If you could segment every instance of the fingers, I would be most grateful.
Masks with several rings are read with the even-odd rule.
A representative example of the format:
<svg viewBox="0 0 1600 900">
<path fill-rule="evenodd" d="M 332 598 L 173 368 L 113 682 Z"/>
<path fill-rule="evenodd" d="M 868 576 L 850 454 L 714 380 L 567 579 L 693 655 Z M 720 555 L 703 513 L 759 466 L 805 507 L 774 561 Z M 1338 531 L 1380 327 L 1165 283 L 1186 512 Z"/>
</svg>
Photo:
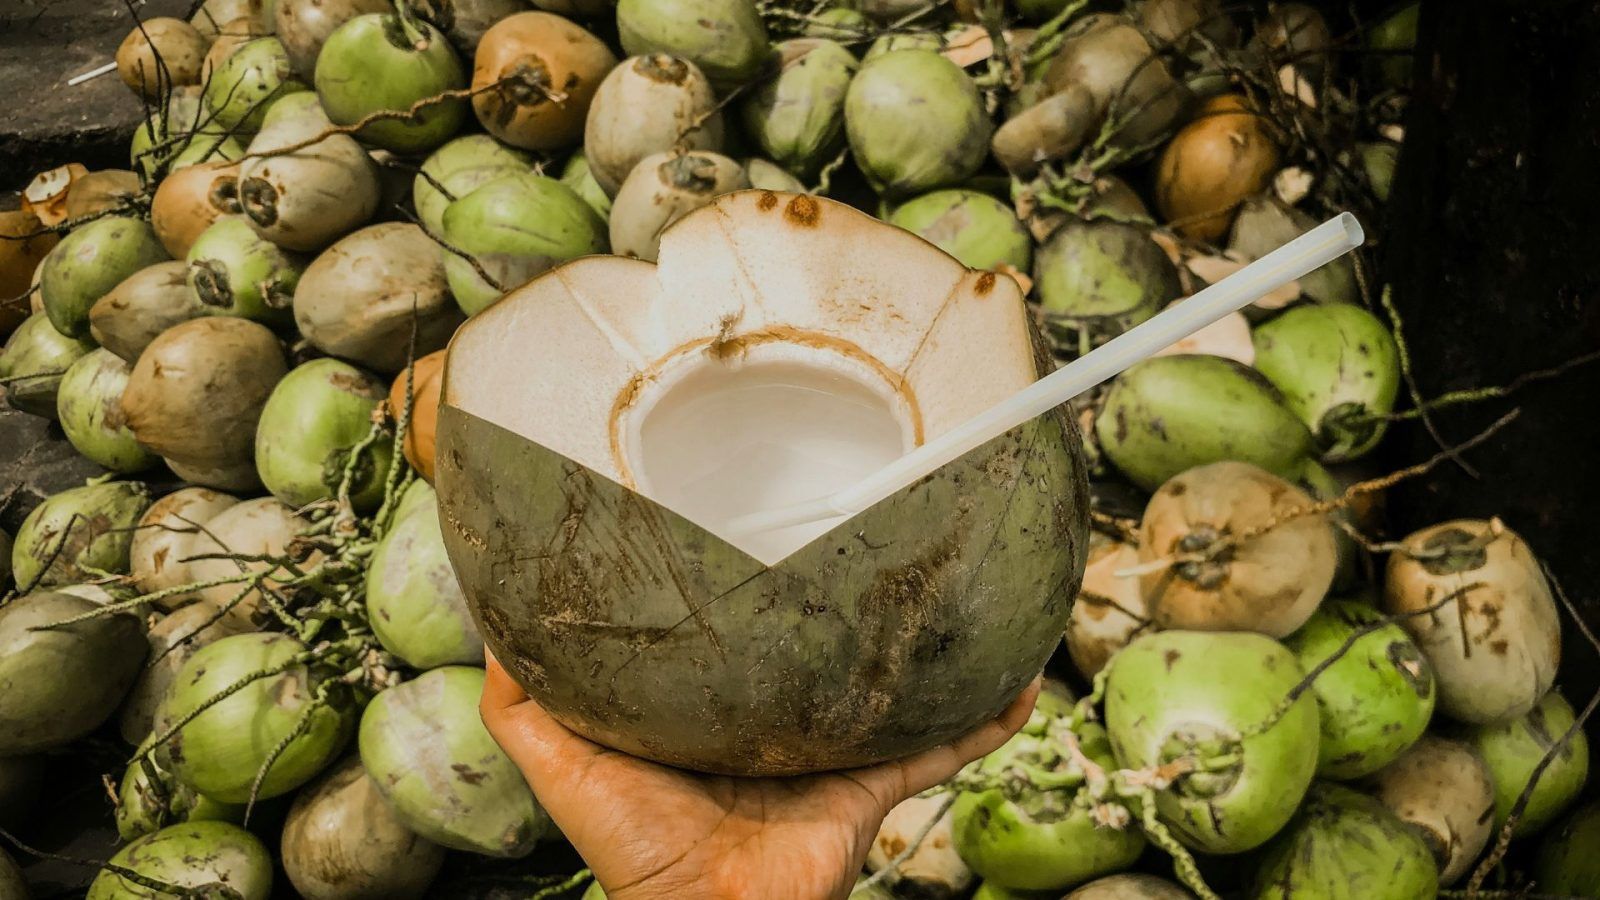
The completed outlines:
<svg viewBox="0 0 1600 900">
<path fill-rule="evenodd" d="M 493 657 L 486 652 L 486 679 L 480 703 L 480 714 L 489 732 L 537 791 L 541 783 L 566 771 L 574 764 L 600 752 L 600 747 L 573 733 L 554 719 L 536 702 L 529 698 Z"/>
<path fill-rule="evenodd" d="M 489 715 L 516 705 L 528 699 L 526 694 L 504 670 L 489 650 L 485 648 L 485 662 L 487 675 L 480 705 L 480 712 L 487 719 Z"/>
</svg>

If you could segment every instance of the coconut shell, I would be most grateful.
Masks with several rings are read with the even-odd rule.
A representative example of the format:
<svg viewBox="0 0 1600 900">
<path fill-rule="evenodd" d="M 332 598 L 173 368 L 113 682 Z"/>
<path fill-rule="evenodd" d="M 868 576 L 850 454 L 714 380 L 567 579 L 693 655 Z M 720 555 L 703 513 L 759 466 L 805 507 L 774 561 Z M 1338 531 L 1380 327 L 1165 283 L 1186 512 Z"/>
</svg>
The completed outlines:
<svg viewBox="0 0 1600 900">
<path fill-rule="evenodd" d="M 434 477 L 436 430 L 446 350 L 439 350 L 417 359 L 410 371 L 411 412 L 403 451 L 407 460 L 425 480 L 431 483 Z M 398 422 L 407 404 L 408 378 L 407 371 L 402 370 L 395 378 L 388 397 L 388 409 L 391 416 Z"/>
<path fill-rule="evenodd" d="M 206 308 L 191 294 L 186 279 L 188 265 L 180 259 L 147 266 L 125 279 L 93 305 L 89 313 L 89 331 L 94 340 L 129 364 L 135 363 L 145 348 L 170 327 L 206 314 Z"/>
<path fill-rule="evenodd" d="M 607 194 L 614 197 L 621 185 L 642 158 L 675 149 L 721 151 L 725 127 L 712 86 L 704 74 L 690 61 L 662 54 L 632 57 L 609 72 L 595 93 L 585 125 L 583 152 L 595 179 Z"/>
<path fill-rule="evenodd" d="M 187 487 L 156 500 L 140 519 L 130 544 L 130 573 L 138 589 L 144 593 L 155 593 L 192 582 L 187 561 L 195 537 L 216 515 L 240 502 L 237 497 L 201 487 Z M 170 611 L 199 599 L 194 594 L 179 594 L 152 602 L 157 608 Z"/>
<path fill-rule="evenodd" d="M 1192 121 L 1177 133 L 1164 150 L 1157 167 L 1155 201 L 1161 216 L 1181 235 L 1199 241 L 1216 241 L 1226 234 L 1241 203 L 1268 187 L 1282 157 L 1268 121 L 1250 109 L 1248 100 L 1234 93 L 1207 99 Z"/>
<path fill-rule="evenodd" d="M 1470 744 L 1426 734 L 1405 753 L 1370 779 L 1373 796 L 1421 836 L 1440 868 L 1440 886 L 1452 885 L 1470 870 L 1492 837 L 1495 793 L 1491 775 L 1481 756 Z"/>
<path fill-rule="evenodd" d="M 158 186 L 151 205 L 151 224 L 164 248 L 175 259 L 183 259 L 198 236 L 223 216 L 241 213 L 237 192 L 238 163 L 221 160 L 186 167 L 168 175 Z"/>
<path fill-rule="evenodd" d="M 32 283 L 34 273 L 50 250 L 58 243 L 59 237 L 53 233 L 42 232 L 42 223 L 33 214 L 17 210 L 0 212 L 0 335 L 9 335 L 28 315 L 28 303 L 15 300 L 27 293 Z"/>
<path fill-rule="evenodd" d="M 542 12 L 524 12 L 502 19 L 485 33 L 477 48 L 472 79 L 474 112 L 485 129 L 508 145 L 534 150 L 550 150 L 573 145 L 581 139 L 589 107 L 602 80 L 617 64 L 617 59 L 604 42 L 580 26 L 560 16 Z M 486 89 L 497 82 L 505 82 L 495 89 Z"/>
<path fill-rule="evenodd" d="M 200 84 L 202 64 L 211 43 L 194 26 L 180 19 L 157 17 L 143 20 L 132 29 L 119 47 L 116 56 L 117 70 L 123 82 L 133 91 L 147 100 L 157 100 L 173 86 Z"/>
<path fill-rule="evenodd" d="M 203 821 L 174 825 L 130 843 L 111 858 L 112 864 L 165 884 L 200 889 L 219 884 L 225 885 L 236 900 L 268 900 L 272 895 L 272 858 L 260 841 L 247 831 L 231 823 Z M 147 892 L 148 888 L 132 884 L 111 870 L 103 868 L 90 886 L 86 900 L 117 900 Z"/>
<path fill-rule="evenodd" d="M 89 173 L 74 181 L 68 193 L 66 204 L 67 219 L 75 220 L 119 208 L 126 208 L 132 199 L 142 193 L 143 188 L 136 173 L 128 170 L 111 169 Z"/>
<path fill-rule="evenodd" d="M 157 713 L 182 665 L 201 648 L 224 637 L 245 632 L 247 627 L 234 617 L 216 618 L 218 609 L 207 603 L 194 602 L 165 616 L 148 630 L 148 664 L 140 670 L 132 688 L 123 702 L 119 716 L 119 733 L 129 745 L 138 746 L 151 736 Z"/>
<path fill-rule="evenodd" d="M 284 868 L 299 895 L 307 900 L 413 900 L 422 897 L 444 862 L 445 849 L 417 835 L 399 820 L 357 757 L 346 760 L 297 795 L 286 820 L 280 845 Z"/>
</svg>

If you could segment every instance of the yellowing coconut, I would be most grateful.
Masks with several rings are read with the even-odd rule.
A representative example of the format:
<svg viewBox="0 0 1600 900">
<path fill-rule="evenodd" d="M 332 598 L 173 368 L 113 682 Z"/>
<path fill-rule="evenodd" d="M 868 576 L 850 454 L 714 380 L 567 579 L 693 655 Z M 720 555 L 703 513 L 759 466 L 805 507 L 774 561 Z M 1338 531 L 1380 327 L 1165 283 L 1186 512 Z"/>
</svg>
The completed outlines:
<svg viewBox="0 0 1600 900">
<path fill-rule="evenodd" d="M 186 258 L 190 247 L 204 230 L 224 216 L 241 212 L 237 188 L 238 163 L 221 160 L 186 167 L 170 174 L 161 181 L 151 202 L 151 224 L 164 248 L 176 259 Z"/>
<path fill-rule="evenodd" d="M 116 59 L 119 76 L 131 90 L 148 100 L 156 100 L 173 87 L 200 83 L 202 65 L 211 44 L 193 25 L 180 19 L 159 17 L 141 21 L 132 29 L 118 48 Z"/>
<path fill-rule="evenodd" d="M 1470 744 L 1426 734 L 1400 757 L 1370 778 L 1371 791 L 1387 808 L 1419 834 L 1432 853 L 1440 870 L 1440 886 L 1449 886 L 1467 873 L 1485 848 L 1494 831 L 1495 789 L 1489 770 L 1480 754 Z"/>
<path fill-rule="evenodd" d="M 1245 96 L 1229 94 L 1208 99 L 1191 122 L 1176 134 L 1161 155 L 1157 170 L 1155 199 L 1158 212 L 1178 233 L 1195 240 L 1216 241 L 1226 234 L 1240 203 L 1267 188 L 1280 163 L 1280 151 L 1267 120 L 1252 110 Z"/>
<path fill-rule="evenodd" d="M 485 32 L 477 47 L 472 78 L 473 108 L 484 128 L 503 142 L 526 149 L 545 150 L 570 146 L 581 139 L 590 105 L 601 82 L 617 63 L 617 59 L 603 41 L 570 20 L 547 12 L 523 12 L 504 18 Z"/>
<path fill-rule="evenodd" d="M 1068 652 L 1074 664 L 1085 677 L 1091 679 L 1108 663 L 1112 656 L 1150 626 L 1145 602 L 1137 570 L 1140 564 L 1138 548 L 1132 544 L 1108 538 L 1096 532 L 1092 534 L 1088 561 L 1080 590 L 1065 636 Z"/>
<path fill-rule="evenodd" d="M 1140 562 L 1170 561 L 1170 565 L 1150 569 L 1143 576 L 1144 593 L 1154 622 L 1164 629 L 1258 632 L 1282 638 L 1299 628 L 1309 618 L 1330 588 L 1338 559 L 1332 528 L 1324 515 L 1290 515 L 1313 506 L 1314 500 L 1301 489 L 1255 466 L 1237 462 L 1220 462 L 1192 469 L 1168 480 L 1152 497 L 1140 525 Z"/>
<path fill-rule="evenodd" d="M 40 221 L 33 213 L 16 210 L 0 212 L 0 301 L 8 301 L 21 296 L 29 290 L 34 276 L 44 258 L 60 239 L 54 233 L 44 232 Z M 0 335 L 9 334 L 27 315 L 26 304 L 0 302 Z"/>
</svg>

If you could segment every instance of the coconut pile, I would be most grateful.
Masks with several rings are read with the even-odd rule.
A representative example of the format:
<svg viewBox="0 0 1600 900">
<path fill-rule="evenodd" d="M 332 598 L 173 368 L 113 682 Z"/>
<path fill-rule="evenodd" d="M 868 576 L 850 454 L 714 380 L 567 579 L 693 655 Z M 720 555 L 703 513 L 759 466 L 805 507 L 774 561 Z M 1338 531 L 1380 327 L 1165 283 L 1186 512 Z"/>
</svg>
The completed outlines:
<svg viewBox="0 0 1600 900">
<path fill-rule="evenodd" d="M 0 226 L 0 385 L 11 408 L 48 419 L 104 476 L 45 499 L 0 550 L 0 828 L 0 899 L 29 898 L 19 867 L 51 756 L 111 745 L 125 764 L 104 774 L 121 847 L 101 865 L 88 897 L 400 898 L 428 896 L 451 854 L 522 860 L 560 854 L 564 839 L 478 718 L 486 646 L 568 727 L 641 756 L 706 771 L 777 775 L 875 762 L 933 745 L 992 716 L 1047 662 L 1051 679 L 1021 734 L 886 820 L 854 896 L 864 898 L 1430 898 L 1453 886 L 1600 898 L 1600 806 L 1580 804 L 1591 760 L 1581 708 L 1557 686 L 1565 597 L 1511 522 L 1461 519 L 1390 539 L 1374 451 L 1402 410 L 1404 344 L 1362 253 L 1317 270 L 846 522 L 724 544 L 718 522 L 842 488 L 1346 208 L 1375 225 L 1400 153 L 1417 6 L 1365 23 L 1300 2 L 1239 9 L 1210 0 L 771 0 L 203 0 L 188 18 L 139 21 L 117 52 L 117 72 L 146 112 L 124 170 L 39 172 Z M 528 896 L 605 896 L 579 870 L 527 885 Z M 694 591 L 721 601 L 704 617 L 682 615 Z"/>
</svg>

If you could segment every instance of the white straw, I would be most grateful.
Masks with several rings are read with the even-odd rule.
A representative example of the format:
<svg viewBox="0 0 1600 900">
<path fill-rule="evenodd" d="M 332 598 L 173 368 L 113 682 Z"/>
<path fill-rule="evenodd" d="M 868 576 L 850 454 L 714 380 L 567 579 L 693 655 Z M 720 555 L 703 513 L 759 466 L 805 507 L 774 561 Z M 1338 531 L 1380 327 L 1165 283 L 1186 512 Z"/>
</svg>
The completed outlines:
<svg viewBox="0 0 1600 900">
<path fill-rule="evenodd" d="M 75 86 L 113 71 L 117 69 L 117 63 L 113 61 L 89 71 L 76 76 L 70 79 L 66 82 L 66 86 Z"/>
</svg>

